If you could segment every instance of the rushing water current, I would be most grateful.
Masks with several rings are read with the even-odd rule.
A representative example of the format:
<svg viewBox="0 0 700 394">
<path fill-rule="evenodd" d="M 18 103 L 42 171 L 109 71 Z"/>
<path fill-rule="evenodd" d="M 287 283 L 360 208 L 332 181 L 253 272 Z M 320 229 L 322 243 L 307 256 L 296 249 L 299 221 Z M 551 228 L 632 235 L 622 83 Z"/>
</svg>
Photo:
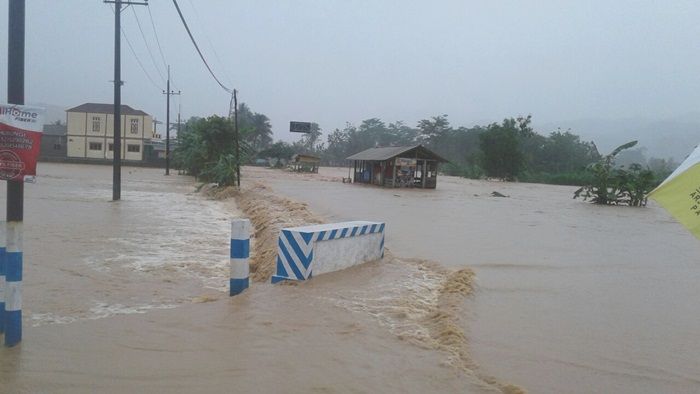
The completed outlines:
<svg viewBox="0 0 700 394">
<path fill-rule="evenodd" d="M 393 190 L 331 182 L 316 182 L 314 177 L 285 175 L 257 169 L 253 173 L 282 193 L 309 203 L 310 208 L 332 220 L 365 219 L 387 221 L 387 242 L 395 255 L 431 259 L 451 268 L 470 267 L 476 272 L 477 289 L 467 308 L 470 349 L 474 361 L 489 373 L 538 393 L 700 393 L 700 242 L 653 202 L 646 208 L 596 206 L 572 199 L 574 187 L 477 181 L 440 176 L 437 190 Z M 347 176 L 347 171 L 321 169 L 327 180 Z M 493 190 L 510 197 L 491 197 Z"/>
<path fill-rule="evenodd" d="M 111 167 L 40 163 L 38 183 L 25 186 L 24 340 L 20 346 L 0 349 L 0 393 L 183 392 L 408 393 L 415 392 L 518 393 L 518 386 L 532 393 L 699 393 L 700 381 L 700 243 L 655 204 L 646 208 L 598 207 L 571 198 L 574 188 L 439 177 L 437 190 L 393 190 L 340 183 L 345 170 L 323 169 L 320 175 L 301 175 L 275 170 L 245 168 L 243 195 L 219 202 L 196 193 L 193 179 L 181 175 L 164 176 L 159 169 L 124 168 L 122 201 L 111 202 Z M 322 221 L 379 220 L 387 222 L 387 256 L 384 260 L 325 275 L 295 286 L 256 282 L 241 296 L 227 298 L 229 218 L 248 215 L 258 226 L 252 252 L 274 257 L 275 230 L 264 226 L 299 224 L 316 216 Z M 460 287 L 467 298 L 445 297 L 455 273 L 464 273 Z M 472 293 L 470 270 L 477 273 Z M 509 197 L 491 198 L 492 190 Z"/>
<path fill-rule="evenodd" d="M 493 393 L 513 388 L 476 372 L 469 358 L 459 310 L 467 306 L 449 302 L 454 294 L 442 297 L 442 290 L 469 292 L 470 271 L 461 270 L 458 277 L 434 263 L 388 253 L 384 260 L 321 276 L 297 285 L 272 285 L 267 281 L 253 283 L 250 289 L 237 297 L 227 297 L 230 218 L 246 215 L 255 221 L 260 236 L 263 226 L 301 223 L 314 216 L 300 203 L 272 197 L 279 194 L 275 189 L 252 187 L 267 180 L 269 174 L 284 176 L 283 171 L 245 175 L 244 194 L 256 212 L 242 212 L 233 198 L 218 202 L 194 192 L 196 185 L 191 177 L 173 175 L 165 177 L 161 169 L 123 168 L 122 201 L 111 202 L 111 167 L 40 163 L 36 184 L 25 185 L 24 300 L 24 338 L 20 346 L 0 349 L 0 393 L 248 392 L 323 393 L 409 393 L 440 392 Z M 274 257 L 274 231 L 267 237 L 253 238 L 252 253 Z M 306 186 L 323 188 L 328 182 L 309 183 L 300 178 Z"/>
</svg>

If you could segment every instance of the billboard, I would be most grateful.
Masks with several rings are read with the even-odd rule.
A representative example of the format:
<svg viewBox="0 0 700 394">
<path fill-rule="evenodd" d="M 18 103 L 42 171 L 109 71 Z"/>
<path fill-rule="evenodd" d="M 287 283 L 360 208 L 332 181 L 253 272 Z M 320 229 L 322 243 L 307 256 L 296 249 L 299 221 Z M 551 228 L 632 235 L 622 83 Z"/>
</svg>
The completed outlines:
<svg viewBox="0 0 700 394">
<path fill-rule="evenodd" d="M 312 122 L 305 122 L 291 121 L 290 124 L 290 132 L 303 133 L 311 133 L 312 126 Z"/>
<path fill-rule="evenodd" d="M 397 157 L 396 160 L 396 166 L 398 166 L 402 167 L 406 166 L 410 167 L 411 166 L 415 167 L 417 164 L 417 159 L 413 158 L 405 158 Z"/>
<path fill-rule="evenodd" d="M 9 104 L 0 104 L 0 180 L 6 180 L 23 181 L 25 176 L 36 176 L 36 164 L 39 153 L 45 114 L 45 109 L 37 107 Z"/>
</svg>

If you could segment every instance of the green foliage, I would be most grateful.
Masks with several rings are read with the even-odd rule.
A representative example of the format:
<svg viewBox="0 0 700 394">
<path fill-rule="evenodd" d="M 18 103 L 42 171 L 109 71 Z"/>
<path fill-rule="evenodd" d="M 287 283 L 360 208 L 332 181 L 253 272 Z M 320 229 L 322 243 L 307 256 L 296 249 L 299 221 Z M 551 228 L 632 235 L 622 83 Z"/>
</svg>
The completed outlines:
<svg viewBox="0 0 700 394">
<path fill-rule="evenodd" d="M 226 154 L 219 157 L 218 161 L 213 166 L 209 166 L 200 174 L 200 178 L 207 180 L 209 182 L 213 182 L 220 186 L 227 186 L 236 184 L 236 173 L 237 163 L 235 154 Z"/>
<path fill-rule="evenodd" d="M 178 146 L 173 153 L 173 161 L 175 165 L 189 174 L 208 182 L 215 182 L 221 186 L 235 184 L 235 170 L 236 156 L 234 140 L 234 125 L 229 119 L 217 116 L 212 116 L 206 119 L 195 118 L 187 122 L 185 129 L 178 136 Z M 246 160 L 251 149 L 245 141 L 246 134 L 242 133 L 240 145 L 241 151 L 241 163 Z"/>
<path fill-rule="evenodd" d="M 325 149 L 323 143 L 319 143 L 319 139 L 322 134 L 322 131 L 317 123 L 312 123 L 310 133 L 304 134 L 300 141 L 294 143 L 293 146 L 295 153 L 299 153 L 314 154 Z"/>
<path fill-rule="evenodd" d="M 282 141 L 278 141 L 271 145 L 266 149 L 258 153 L 257 156 L 261 158 L 276 158 L 289 160 L 295 152 L 293 146 L 286 142 Z"/>
<path fill-rule="evenodd" d="M 519 175 L 519 181 L 523 182 L 575 186 L 582 186 L 591 183 L 593 179 L 592 175 L 584 169 L 577 171 L 553 173 L 543 172 L 536 172 L 525 171 Z"/>
<path fill-rule="evenodd" d="M 325 163 L 333 165 L 343 165 L 346 157 L 369 148 L 380 146 L 402 146 L 415 144 L 420 131 L 410 128 L 400 121 L 387 125 L 379 119 L 375 118 L 371 118 L 363 121 L 358 127 L 349 123 L 342 129 L 337 129 L 328 135 L 325 149 L 320 153 L 322 158 Z"/>
<path fill-rule="evenodd" d="M 572 133 L 568 130 L 564 132 L 558 130 L 545 137 L 536 134 L 523 148 L 530 157 L 528 164 L 528 170 L 536 172 L 542 172 L 555 174 L 560 173 L 571 173 L 580 172 L 588 165 L 600 159 L 597 149 L 593 143 L 581 141 L 579 136 Z"/>
<path fill-rule="evenodd" d="M 506 180 L 514 180 L 519 173 L 524 169 L 525 161 L 525 157 L 520 148 L 521 143 L 520 140 L 530 138 L 533 134 L 532 130 L 529 126 L 530 121 L 530 117 L 525 118 L 511 119 L 506 119 L 500 124 L 495 123 L 488 126 L 485 132 L 479 134 L 479 141 L 482 154 L 481 162 L 485 171 L 488 176 Z"/>
<path fill-rule="evenodd" d="M 646 206 L 646 196 L 658 183 L 652 171 L 644 168 L 640 165 L 636 163 L 631 165 L 627 171 L 620 169 L 618 171 L 620 189 L 625 197 L 624 203 L 630 206 Z"/>
<path fill-rule="evenodd" d="M 641 206 L 646 205 L 646 194 L 653 189 L 656 183 L 656 179 L 653 172 L 637 163 L 630 165 L 629 169 L 615 166 L 615 158 L 619 153 L 636 145 L 638 141 L 632 141 L 618 147 L 610 154 L 602 158 L 597 162 L 586 168 L 592 176 L 592 182 L 578 189 L 574 194 L 574 198 L 582 197 L 584 201 L 590 199 L 594 204 Z"/>
<path fill-rule="evenodd" d="M 272 144 L 273 138 L 272 126 L 268 117 L 264 114 L 252 112 L 244 102 L 238 105 L 238 119 L 239 129 L 243 137 L 242 139 L 254 152 L 258 152 L 267 148 Z"/>
<path fill-rule="evenodd" d="M 430 119 L 424 119 L 419 121 L 417 126 L 420 131 L 420 136 L 421 140 L 425 140 L 430 141 L 443 136 L 451 130 L 449 122 L 447 119 L 447 115 L 443 114 L 444 115 L 435 116 Z"/>
<path fill-rule="evenodd" d="M 441 172 L 446 175 L 457 176 L 472 179 L 480 179 L 485 177 L 485 173 L 481 167 L 477 165 L 467 164 L 457 164 L 450 162 L 444 164 L 441 168 Z"/>
</svg>

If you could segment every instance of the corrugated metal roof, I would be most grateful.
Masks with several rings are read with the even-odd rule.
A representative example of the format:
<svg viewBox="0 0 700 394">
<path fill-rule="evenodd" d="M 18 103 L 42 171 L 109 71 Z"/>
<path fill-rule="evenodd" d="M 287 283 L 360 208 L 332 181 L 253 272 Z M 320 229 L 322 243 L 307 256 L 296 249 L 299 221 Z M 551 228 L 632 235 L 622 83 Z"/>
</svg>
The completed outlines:
<svg viewBox="0 0 700 394">
<path fill-rule="evenodd" d="M 421 145 L 414 145 L 412 146 L 384 147 L 376 148 L 371 148 L 360 152 L 348 157 L 347 160 L 357 160 L 380 161 L 386 160 L 396 156 L 420 146 Z"/>
<path fill-rule="evenodd" d="M 76 107 L 66 110 L 66 112 L 80 112 L 95 113 L 114 114 L 114 104 L 92 103 L 86 103 Z M 143 111 L 135 109 L 127 105 L 121 105 L 121 114 L 124 115 L 148 116 L 150 115 Z"/>
<path fill-rule="evenodd" d="M 371 148 L 348 157 L 347 160 L 384 161 L 400 155 L 409 151 L 419 148 L 428 155 L 439 161 L 448 162 L 445 159 L 419 144 L 420 145 L 389 147 Z"/>
</svg>

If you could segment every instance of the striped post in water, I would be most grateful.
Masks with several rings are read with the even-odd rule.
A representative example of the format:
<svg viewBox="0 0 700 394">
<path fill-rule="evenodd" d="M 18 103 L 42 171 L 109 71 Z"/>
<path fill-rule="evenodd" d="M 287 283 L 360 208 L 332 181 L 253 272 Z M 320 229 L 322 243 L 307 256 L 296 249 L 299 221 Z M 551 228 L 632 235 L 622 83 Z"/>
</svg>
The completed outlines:
<svg viewBox="0 0 700 394">
<path fill-rule="evenodd" d="M 251 227 L 249 219 L 233 219 L 231 223 L 231 237 L 230 260 L 230 297 L 239 294 L 249 287 L 249 263 L 250 241 L 250 229 Z"/>
<path fill-rule="evenodd" d="M 11 347 L 21 342 L 22 336 L 22 271 L 23 267 L 22 240 L 22 221 L 7 221 L 7 245 L 5 257 L 5 273 L 6 277 L 5 290 L 5 346 Z"/>
<path fill-rule="evenodd" d="M 4 221 L 1 221 L 0 224 L 0 334 L 4 334 L 5 318 L 5 281 L 6 263 L 5 259 L 6 247 L 6 225 Z"/>
</svg>

